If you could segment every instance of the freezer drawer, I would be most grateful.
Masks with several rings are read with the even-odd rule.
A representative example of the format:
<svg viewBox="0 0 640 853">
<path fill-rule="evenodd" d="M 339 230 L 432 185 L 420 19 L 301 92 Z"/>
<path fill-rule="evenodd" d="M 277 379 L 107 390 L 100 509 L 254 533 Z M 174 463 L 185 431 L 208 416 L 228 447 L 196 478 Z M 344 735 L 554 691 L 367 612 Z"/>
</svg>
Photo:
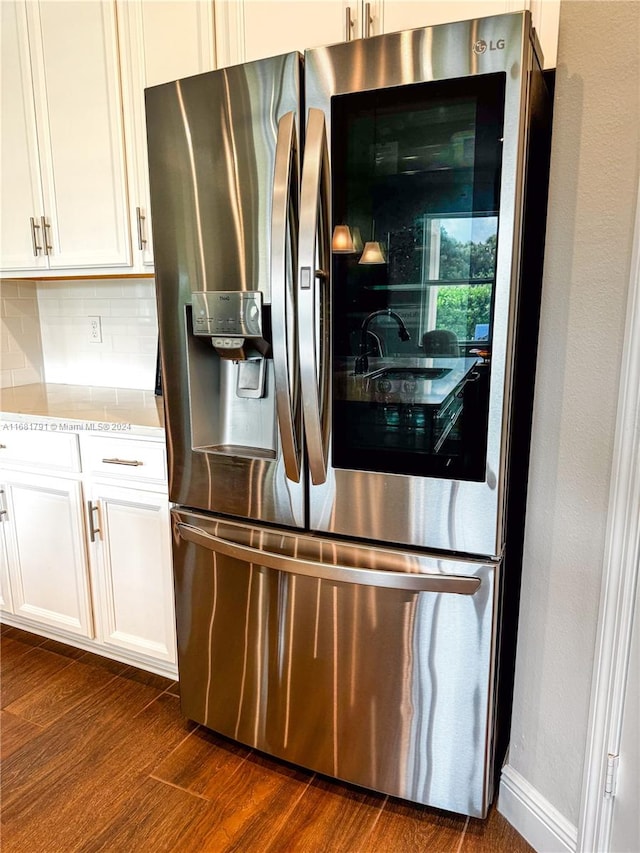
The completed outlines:
<svg viewBox="0 0 640 853">
<path fill-rule="evenodd" d="M 355 784 L 428 805 L 484 817 L 491 798 L 494 655 L 499 564 L 445 559 L 247 526 L 174 509 L 174 556 L 181 697 L 185 715 L 227 736 L 294 763 Z"/>
</svg>

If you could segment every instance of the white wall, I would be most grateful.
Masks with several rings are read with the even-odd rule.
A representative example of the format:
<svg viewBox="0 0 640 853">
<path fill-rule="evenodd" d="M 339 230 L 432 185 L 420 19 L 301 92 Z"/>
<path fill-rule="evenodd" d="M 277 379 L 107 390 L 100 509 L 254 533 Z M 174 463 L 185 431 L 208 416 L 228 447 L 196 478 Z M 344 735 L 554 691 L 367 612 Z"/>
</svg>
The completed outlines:
<svg viewBox="0 0 640 853">
<path fill-rule="evenodd" d="M 640 2 L 564 0 L 561 7 L 546 256 L 534 417 L 513 718 L 509 764 L 575 827 L 578 820 L 608 502 L 619 376 L 640 158 Z"/>
<path fill-rule="evenodd" d="M 0 283 L 0 387 L 11 387 L 39 382 L 43 380 L 43 359 L 40 332 L 36 287 L 35 282 L 3 280 Z"/>
<path fill-rule="evenodd" d="M 102 280 L 40 281 L 37 288 L 45 376 L 46 382 L 154 390 L 155 378 L 158 328 L 157 323 L 154 279 L 109 279 Z M 91 342 L 89 336 L 89 316 L 101 318 L 102 343 Z"/>
</svg>

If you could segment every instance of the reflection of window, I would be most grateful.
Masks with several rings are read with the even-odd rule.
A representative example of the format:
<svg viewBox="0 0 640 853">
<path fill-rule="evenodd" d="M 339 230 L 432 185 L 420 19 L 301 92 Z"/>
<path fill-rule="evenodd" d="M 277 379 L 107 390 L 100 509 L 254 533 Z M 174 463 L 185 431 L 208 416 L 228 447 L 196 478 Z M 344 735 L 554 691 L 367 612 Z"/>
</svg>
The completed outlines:
<svg viewBox="0 0 640 853">
<path fill-rule="evenodd" d="M 447 329 L 453 331 L 461 341 L 490 340 L 490 326 L 491 297 L 495 276 L 497 231 L 498 218 L 494 215 L 427 216 L 423 217 L 423 241 L 421 327 L 423 332 L 434 329 Z"/>
</svg>

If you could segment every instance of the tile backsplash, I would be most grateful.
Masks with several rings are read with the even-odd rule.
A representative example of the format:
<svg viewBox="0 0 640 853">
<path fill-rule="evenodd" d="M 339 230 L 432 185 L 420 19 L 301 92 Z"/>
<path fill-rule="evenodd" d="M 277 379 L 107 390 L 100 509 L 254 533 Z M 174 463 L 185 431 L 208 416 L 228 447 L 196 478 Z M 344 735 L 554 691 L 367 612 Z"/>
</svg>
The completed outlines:
<svg viewBox="0 0 640 853">
<path fill-rule="evenodd" d="M 45 378 L 46 382 L 154 390 L 158 331 L 154 279 L 109 279 L 103 280 L 41 281 L 36 284 Z M 92 341 L 91 318 L 99 318 L 101 341 Z"/>
<path fill-rule="evenodd" d="M 1 280 L 0 285 L 0 387 L 6 388 L 41 382 L 44 378 L 44 369 L 37 296 L 37 284 L 31 281 L 23 281 Z"/>
</svg>

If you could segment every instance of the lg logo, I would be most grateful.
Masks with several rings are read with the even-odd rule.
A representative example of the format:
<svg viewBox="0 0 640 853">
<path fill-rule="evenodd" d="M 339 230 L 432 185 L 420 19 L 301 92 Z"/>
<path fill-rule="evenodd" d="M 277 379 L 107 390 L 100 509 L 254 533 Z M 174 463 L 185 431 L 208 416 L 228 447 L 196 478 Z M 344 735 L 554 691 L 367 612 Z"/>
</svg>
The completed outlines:
<svg viewBox="0 0 640 853">
<path fill-rule="evenodd" d="M 498 39 L 495 43 L 491 40 L 488 44 L 485 40 L 480 39 L 473 44 L 473 52 L 477 55 L 481 55 L 488 51 L 503 50 L 505 46 L 505 42 L 504 39 Z"/>
</svg>

